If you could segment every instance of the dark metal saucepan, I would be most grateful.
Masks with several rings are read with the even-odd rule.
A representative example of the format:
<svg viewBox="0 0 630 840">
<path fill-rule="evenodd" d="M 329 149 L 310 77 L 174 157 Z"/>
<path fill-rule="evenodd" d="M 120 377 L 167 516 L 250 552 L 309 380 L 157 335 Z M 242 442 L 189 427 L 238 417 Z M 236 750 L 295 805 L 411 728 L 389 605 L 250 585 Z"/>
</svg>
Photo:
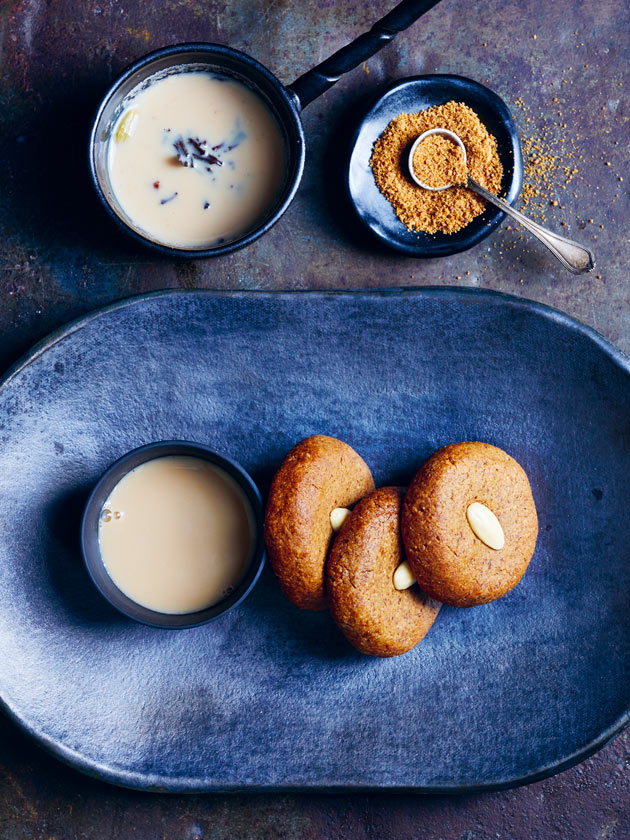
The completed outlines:
<svg viewBox="0 0 630 840">
<path fill-rule="evenodd" d="M 403 0 L 367 32 L 300 77 L 290 86 L 285 86 L 262 64 L 240 51 L 221 45 L 205 43 L 193 43 L 170 46 L 148 54 L 126 69 L 109 88 L 96 114 L 90 138 L 90 171 L 98 194 L 105 208 L 115 221 L 136 239 L 167 255 L 198 258 L 226 254 L 255 240 L 271 228 L 287 209 L 297 190 L 303 173 L 305 154 L 304 133 L 300 114 L 302 109 L 336 83 L 341 76 L 369 58 L 436 4 L 440 0 Z M 153 75 L 169 67 L 198 64 L 246 83 L 260 95 L 275 115 L 284 133 L 287 150 L 287 159 L 284 185 L 277 199 L 257 226 L 238 239 L 209 248 L 193 249 L 180 249 L 162 245 L 135 226 L 118 204 L 110 183 L 107 164 L 107 144 L 109 133 L 123 106 L 123 101 L 134 88 Z"/>
</svg>

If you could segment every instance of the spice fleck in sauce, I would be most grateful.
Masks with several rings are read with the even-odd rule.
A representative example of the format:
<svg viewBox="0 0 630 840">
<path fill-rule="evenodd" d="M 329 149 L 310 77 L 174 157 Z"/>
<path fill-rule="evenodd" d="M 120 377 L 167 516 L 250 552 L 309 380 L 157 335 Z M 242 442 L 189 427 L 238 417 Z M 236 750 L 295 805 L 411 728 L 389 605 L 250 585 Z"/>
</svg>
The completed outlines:
<svg viewBox="0 0 630 840">
<path fill-rule="evenodd" d="M 112 129 L 108 149 L 108 169 L 113 192 L 123 212 L 134 226 L 156 241 L 175 248 L 208 248 L 238 239 L 260 224 L 273 206 L 283 186 L 285 170 L 285 143 L 279 127 L 270 110 L 256 93 L 236 80 L 209 72 L 193 70 L 177 72 L 157 78 L 129 98 L 127 106 Z"/>
<path fill-rule="evenodd" d="M 122 478 L 104 504 L 99 524 L 99 547 L 105 567 L 114 584 L 134 602 L 161 613 L 180 614 L 199 611 L 226 598 L 241 581 L 250 563 L 254 546 L 254 520 L 250 506 L 239 486 L 227 473 L 202 459 L 188 456 L 165 456 L 141 464 Z"/>
</svg>

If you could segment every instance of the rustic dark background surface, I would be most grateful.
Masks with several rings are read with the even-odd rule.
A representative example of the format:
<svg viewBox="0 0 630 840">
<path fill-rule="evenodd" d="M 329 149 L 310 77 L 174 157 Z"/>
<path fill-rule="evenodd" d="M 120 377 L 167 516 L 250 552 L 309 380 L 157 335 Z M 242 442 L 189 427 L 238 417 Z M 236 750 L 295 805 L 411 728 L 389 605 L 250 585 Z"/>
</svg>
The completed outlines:
<svg viewBox="0 0 630 840">
<path fill-rule="evenodd" d="M 630 354 L 627 275 L 629 201 L 627 172 L 630 17 L 627 1 L 447 0 L 305 111 L 308 157 L 303 184 L 292 207 L 270 233 L 249 248 L 217 261 L 168 262 L 129 243 L 110 223 L 92 195 L 87 178 L 85 145 L 90 115 L 107 84 L 127 63 L 153 48 L 184 40 L 220 41 L 252 53 L 287 83 L 363 30 L 393 6 L 393 0 L 206 0 L 151 0 L 87 2 L 83 0 L 1 0 L 0 5 L 0 245 L 0 368 L 6 368 L 30 345 L 67 320 L 120 297 L 162 288 L 269 289 L 352 288 L 455 283 L 503 290 L 554 305 L 594 327 Z M 234 838 L 442 838 L 448 840 L 596 838 L 618 840 L 630 837 L 630 744 L 625 733 L 590 760 L 554 778 L 519 790 L 465 797 L 359 796 L 158 796 L 118 790 L 82 776 L 49 758 L 3 718 L 0 722 L 0 838 L 167 838 L 171 840 Z M 509 223 L 474 250 L 448 259 L 420 262 L 386 252 L 353 223 L 340 191 L 338 171 L 354 115 L 377 86 L 397 77 L 430 72 L 458 72 L 488 84 L 511 105 L 528 153 L 528 182 L 536 187 L 527 208 L 537 217 L 594 247 L 597 272 L 585 278 L 571 277 Z"/>
</svg>

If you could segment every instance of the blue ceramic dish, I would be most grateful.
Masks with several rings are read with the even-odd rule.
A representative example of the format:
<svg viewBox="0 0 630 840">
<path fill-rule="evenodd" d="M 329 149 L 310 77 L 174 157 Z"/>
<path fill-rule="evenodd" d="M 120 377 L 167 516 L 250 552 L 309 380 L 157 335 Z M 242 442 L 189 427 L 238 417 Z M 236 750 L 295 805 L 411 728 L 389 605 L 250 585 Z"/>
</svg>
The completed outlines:
<svg viewBox="0 0 630 840">
<path fill-rule="evenodd" d="M 203 445 L 182 441 L 162 441 L 142 446 L 128 453 L 116 461 L 101 477 L 88 498 L 81 524 L 81 546 L 85 564 L 92 581 L 104 597 L 117 609 L 125 615 L 147 625 L 170 629 L 184 629 L 204 624 L 224 614 L 242 602 L 252 590 L 261 573 L 265 560 L 262 502 L 258 488 L 244 469 L 236 462 Z M 143 463 L 157 458 L 174 455 L 201 458 L 221 468 L 238 483 L 251 507 L 255 523 L 255 544 L 250 565 L 245 576 L 233 593 L 220 602 L 200 611 L 183 614 L 167 614 L 148 609 L 127 597 L 114 583 L 107 572 L 100 552 L 98 535 L 99 521 L 104 504 L 114 488 L 125 475 Z"/>
<path fill-rule="evenodd" d="M 404 790 L 441 793 L 505 787 L 534 781 L 584 759 L 628 724 L 630 704 L 630 566 L 628 562 L 630 475 L 630 362 L 598 334 L 556 310 L 525 300 L 479 290 L 443 288 L 365 293 L 164 293 L 121 302 L 70 325 L 41 343 L 5 377 L 0 387 L 0 704 L 25 731 L 73 766 L 111 782 L 149 790 Z M 100 597 L 84 568 L 77 537 L 85 499 L 106 467 L 132 448 L 160 439 L 192 439 L 231 453 L 264 491 L 291 445 L 313 432 L 343 438 L 367 460 L 377 484 L 404 485 L 437 447 L 457 440 L 483 440 L 508 450 L 528 472 L 541 526 L 536 551 L 522 582 L 503 599 L 470 610 L 444 607 L 424 641 L 406 655 L 384 661 L 361 655 L 346 642 L 327 613 L 302 612 L 287 601 L 268 565 L 247 600 L 209 625 L 169 634 L 127 619 Z"/>
<path fill-rule="evenodd" d="M 468 249 L 478 244 L 497 228 L 504 217 L 504 213 L 491 205 L 479 216 L 458 232 L 451 234 L 430 234 L 409 231 L 396 216 L 392 206 L 377 188 L 369 163 L 374 144 L 391 120 L 401 113 L 412 113 L 451 101 L 462 102 L 473 109 L 491 134 L 496 138 L 498 152 L 504 171 L 501 196 L 510 204 L 516 200 L 522 187 L 523 167 L 521 150 L 517 130 L 508 107 L 498 95 L 484 85 L 463 76 L 433 74 L 399 80 L 382 91 L 359 125 L 352 141 L 347 177 L 347 188 L 351 202 L 359 218 L 378 239 L 389 247 L 410 256 L 425 258 L 448 256 Z"/>
</svg>

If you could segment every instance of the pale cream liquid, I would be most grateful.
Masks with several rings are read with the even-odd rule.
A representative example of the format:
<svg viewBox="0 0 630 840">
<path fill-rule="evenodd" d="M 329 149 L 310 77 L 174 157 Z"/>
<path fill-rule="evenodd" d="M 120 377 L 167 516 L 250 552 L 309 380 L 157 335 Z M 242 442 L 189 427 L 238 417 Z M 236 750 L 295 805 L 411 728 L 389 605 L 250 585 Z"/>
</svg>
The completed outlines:
<svg viewBox="0 0 630 840">
<path fill-rule="evenodd" d="M 105 567 L 114 584 L 134 602 L 158 612 L 176 614 L 195 612 L 221 601 L 240 583 L 250 563 L 254 544 L 254 521 L 251 507 L 235 481 L 221 469 L 199 458 L 184 456 L 165 456 L 142 464 L 123 477 L 113 490 L 103 508 L 99 525 L 99 545 Z"/>
<path fill-rule="evenodd" d="M 187 71 L 159 77 L 143 90 L 132 96 L 111 132 L 108 149 L 108 169 L 114 195 L 132 224 L 160 243 L 179 248 L 205 248 L 233 241 L 256 227 L 273 207 L 283 184 L 285 173 L 285 142 L 275 118 L 260 97 L 242 83 L 210 72 Z M 208 166 L 198 159 L 189 168 L 178 163 L 174 143 L 181 138 L 188 146 L 189 137 L 207 141 L 207 149 L 222 162 Z"/>
</svg>

